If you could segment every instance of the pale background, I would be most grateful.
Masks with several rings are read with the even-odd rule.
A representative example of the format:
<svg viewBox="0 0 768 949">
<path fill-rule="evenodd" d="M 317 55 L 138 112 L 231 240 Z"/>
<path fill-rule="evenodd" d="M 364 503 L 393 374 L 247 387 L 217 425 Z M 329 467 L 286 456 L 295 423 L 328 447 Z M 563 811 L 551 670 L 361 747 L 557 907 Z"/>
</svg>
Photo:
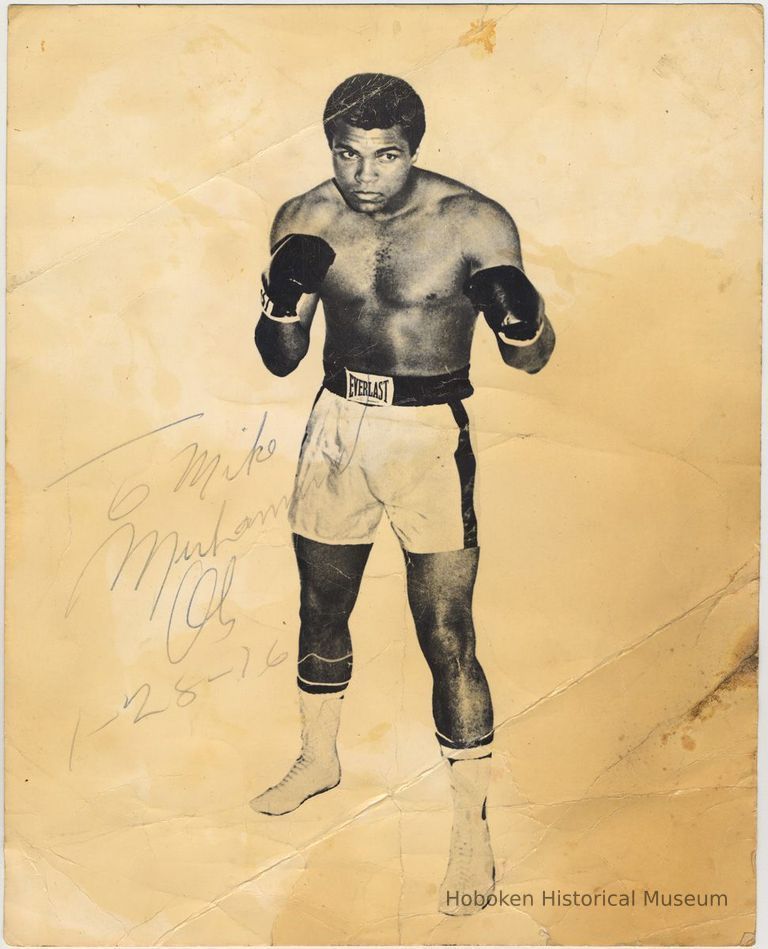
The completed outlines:
<svg viewBox="0 0 768 949">
<path fill-rule="evenodd" d="M 31 944 L 486 943 L 747 945 L 753 931 L 757 509 L 759 488 L 762 21 L 759 7 L 14 8 L 9 29 L 6 939 Z M 528 268 L 559 334 L 552 363 L 532 378 L 506 368 L 482 326 L 472 355 L 476 393 L 470 404 L 479 458 L 478 498 L 482 552 L 476 603 L 479 649 L 494 692 L 499 727 L 489 814 L 502 891 L 535 893 L 533 910 L 492 909 L 465 921 L 435 914 L 451 816 L 447 779 L 432 735 L 428 681 L 405 605 L 402 562 L 394 537 L 383 524 L 354 617 L 355 677 L 346 700 L 341 742 L 343 785 L 287 818 L 256 817 L 246 802 L 281 776 L 297 749 L 298 712 L 294 686 L 298 589 L 282 497 L 289 491 L 301 431 L 320 378 L 320 322 L 310 356 L 289 380 L 271 379 L 261 367 L 251 340 L 269 223 L 280 202 L 330 174 L 329 155 L 318 117 L 335 83 L 356 71 L 385 70 L 413 81 L 428 111 L 420 165 L 458 178 L 502 202 L 516 216 Z M 541 889 L 727 892 L 728 908 L 586 910 L 541 907 Z M 175 533 L 190 559 L 173 566 L 151 617 L 173 543 L 169 537 L 135 589 L 148 539 L 110 592 L 125 546 L 126 527 L 100 555 L 96 550 L 119 525 Z M 177 488 L 193 442 L 222 460 L 206 479 Z M 231 482 L 267 413 L 261 443 L 276 441 L 269 459 L 247 466 Z M 182 418 L 199 416 L 135 442 L 51 484 L 95 455 Z M 242 536 L 208 551 L 220 514 L 219 541 L 241 524 Z M 214 613 L 195 641 L 185 624 Z"/>
</svg>

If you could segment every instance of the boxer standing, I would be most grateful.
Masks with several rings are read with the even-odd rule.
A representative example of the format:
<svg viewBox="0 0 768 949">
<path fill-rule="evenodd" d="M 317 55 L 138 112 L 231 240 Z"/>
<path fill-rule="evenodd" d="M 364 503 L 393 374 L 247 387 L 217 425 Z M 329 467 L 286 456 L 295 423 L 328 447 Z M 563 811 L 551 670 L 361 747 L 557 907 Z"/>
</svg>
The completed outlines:
<svg viewBox="0 0 768 949">
<path fill-rule="evenodd" d="M 553 352 L 555 337 L 541 298 L 523 272 L 517 226 L 502 207 L 463 184 L 413 166 L 426 123 L 421 99 L 405 81 L 378 73 L 350 76 L 331 94 L 324 112 L 324 128 L 332 154 L 334 178 L 287 202 L 277 213 L 271 233 L 272 259 L 266 274 L 255 341 L 267 369 L 282 377 L 294 370 L 308 350 L 311 325 L 319 300 L 325 312 L 324 381 L 308 422 L 289 513 L 301 584 L 298 684 L 302 717 L 302 750 L 285 778 L 250 802 L 259 813 L 282 815 L 341 781 L 336 743 L 342 700 L 352 672 L 352 647 L 348 625 L 379 520 L 385 511 L 405 553 L 408 598 L 420 645 L 432 674 L 435 735 L 451 769 L 454 815 L 449 864 L 440 893 L 443 913 L 472 912 L 451 894 L 491 893 L 495 867 L 485 815 L 493 730 L 493 711 L 487 680 L 476 656 L 471 606 L 479 553 L 473 498 L 475 462 L 463 400 L 470 396 L 469 357 L 477 315 L 481 312 L 493 332 L 504 363 L 532 374 L 541 370 Z"/>
</svg>

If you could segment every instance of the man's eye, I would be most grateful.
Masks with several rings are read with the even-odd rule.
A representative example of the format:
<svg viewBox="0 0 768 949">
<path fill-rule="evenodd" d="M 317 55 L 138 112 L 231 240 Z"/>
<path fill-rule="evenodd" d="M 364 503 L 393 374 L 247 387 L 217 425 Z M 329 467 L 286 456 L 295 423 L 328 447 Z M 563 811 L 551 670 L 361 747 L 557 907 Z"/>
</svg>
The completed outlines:
<svg viewBox="0 0 768 949">
<path fill-rule="evenodd" d="M 398 159 L 399 156 L 398 153 L 386 153 L 382 156 L 385 161 L 390 162 Z"/>
<path fill-rule="evenodd" d="M 343 150 L 337 153 L 342 159 L 347 160 L 351 160 L 355 158 L 355 153 L 347 150 Z"/>
</svg>

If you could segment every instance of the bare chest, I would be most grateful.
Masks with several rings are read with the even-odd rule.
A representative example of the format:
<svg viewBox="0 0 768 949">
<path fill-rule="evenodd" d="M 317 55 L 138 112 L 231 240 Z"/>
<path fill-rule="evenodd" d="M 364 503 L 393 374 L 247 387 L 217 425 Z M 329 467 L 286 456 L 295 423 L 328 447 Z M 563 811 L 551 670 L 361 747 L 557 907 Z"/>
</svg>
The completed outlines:
<svg viewBox="0 0 768 949">
<path fill-rule="evenodd" d="M 356 214 L 357 220 L 345 221 L 326 237 L 336 251 L 336 259 L 324 282 L 323 295 L 330 303 L 344 308 L 364 304 L 384 311 L 439 304 L 460 294 L 466 268 L 458 236 L 437 217 L 380 223 Z"/>
</svg>

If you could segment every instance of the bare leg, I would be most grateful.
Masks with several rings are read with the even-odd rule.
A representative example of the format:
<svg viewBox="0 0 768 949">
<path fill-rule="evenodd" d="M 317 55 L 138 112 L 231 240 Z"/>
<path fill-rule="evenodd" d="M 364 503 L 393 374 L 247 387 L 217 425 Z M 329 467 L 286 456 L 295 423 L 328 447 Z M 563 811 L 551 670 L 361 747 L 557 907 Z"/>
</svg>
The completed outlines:
<svg viewBox="0 0 768 949">
<path fill-rule="evenodd" d="M 475 892 L 486 897 L 494 888 L 495 872 L 486 815 L 486 799 L 490 773 L 490 746 L 493 730 L 493 711 L 487 680 L 475 654 L 475 636 L 471 610 L 479 553 L 477 548 L 433 554 L 406 554 L 409 599 L 420 645 L 433 675 L 433 712 L 439 743 L 450 764 L 454 811 L 448 870 L 440 890 L 440 910 L 451 915 L 472 913 L 483 906 L 474 903 Z M 461 899 L 465 893 L 474 898 L 471 905 L 464 906 Z"/>
<path fill-rule="evenodd" d="M 406 555 L 408 595 L 420 645 L 433 675 L 433 713 L 437 732 L 442 745 L 462 748 L 482 737 L 491 737 L 493 726 L 493 710 L 488 684 L 482 668 L 475 655 L 475 635 L 472 617 L 472 596 L 477 572 L 479 548 L 442 553 Z"/>
<path fill-rule="evenodd" d="M 252 800 L 250 805 L 258 812 L 273 815 L 288 814 L 309 798 L 338 785 L 341 773 L 336 746 L 342 699 L 352 671 L 352 649 L 348 621 L 356 600 L 371 545 L 327 545 L 293 535 L 301 583 L 301 593 L 298 680 L 302 723 L 302 746 L 300 755 L 282 780 Z"/>
</svg>

